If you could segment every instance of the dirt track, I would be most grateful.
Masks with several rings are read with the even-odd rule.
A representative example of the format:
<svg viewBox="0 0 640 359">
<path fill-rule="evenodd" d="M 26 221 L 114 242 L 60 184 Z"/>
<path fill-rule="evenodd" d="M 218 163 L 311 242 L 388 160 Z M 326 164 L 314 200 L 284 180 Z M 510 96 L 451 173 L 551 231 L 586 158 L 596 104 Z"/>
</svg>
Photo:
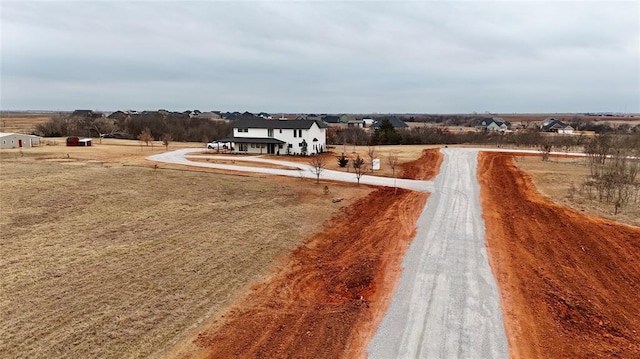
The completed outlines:
<svg viewBox="0 0 640 359">
<path fill-rule="evenodd" d="M 578 213 L 542 198 L 535 190 L 531 182 L 512 162 L 512 154 L 480 153 L 478 176 L 482 187 L 481 196 L 487 233 L 486 238 L 491 265 L 499 285 L 511 358 L 640 358 L 640 348 L 640 228 L 623 225 Z"/>
</svg>

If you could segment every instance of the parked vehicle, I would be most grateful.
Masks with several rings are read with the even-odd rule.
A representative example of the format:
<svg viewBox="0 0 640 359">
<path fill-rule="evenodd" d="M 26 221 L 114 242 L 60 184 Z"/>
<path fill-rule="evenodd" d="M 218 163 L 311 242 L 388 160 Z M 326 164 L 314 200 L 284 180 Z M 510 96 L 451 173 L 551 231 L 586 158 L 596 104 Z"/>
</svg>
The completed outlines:
<svg viewBox="0 0 640 359">
<path fill-rule="evenodd" d="M 222 150 L 227 150 L 231 149 L 231 144 L 228 142 L 223 142 L 215 141 L 207 144 L 207 149 Z"/>
</svg>

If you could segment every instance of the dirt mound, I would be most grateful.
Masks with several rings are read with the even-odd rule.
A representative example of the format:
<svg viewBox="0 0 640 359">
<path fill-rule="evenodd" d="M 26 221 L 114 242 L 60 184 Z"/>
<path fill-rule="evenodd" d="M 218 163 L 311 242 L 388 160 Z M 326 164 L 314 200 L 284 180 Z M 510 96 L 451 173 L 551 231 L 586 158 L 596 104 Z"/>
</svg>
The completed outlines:
<svg viewBox="0 0 640 359">
<path fill-rule="evenodd" d="M 364 357 L 364 349 L 388 305 L 399 274 L 402 257 L 415 232 L 415 224 L 428 195 L 399 189 L 396 196 L 393 189 L 384 188 L 376 191 L 347 208 L 333 220 L 333 225 L 325 231 L 310 238 L 306 244 L 294 251 L 285 266 L 267 282 L 253 287 L 250 295 L 222 318 L 223 323 L 217 330 L 200 333 L 195 341 L 197 348 L 184 357 L 229 358 L 315 358 Z"/>
<path fill-rule="evenodd" d="M 429 180 L 433 179 L 438 174 L 443 158 L 443 154 L 441 153 L 439 148 L 432 148 L 423 150 L 422 156 L 416 160 L 402 164 L 402 171 L 400 178 L 406 179 Z"/>
<path fill-rule="evenodd" d="M 598 218 L 588 216 L 550 202 L 537 193 L 530 179 L 514 166 L 511 154 L 480 153 L 478 175 L 482 188 L 481 192 L 486 230 L 486 238 L 491 265 L 499 285 L 511 357 L 516 358 L 593 358 L 597 357 L 640 358 L 640 317 L 637 312 L 640 307 L 640 228 L 617 224 Z"/>
</svg>

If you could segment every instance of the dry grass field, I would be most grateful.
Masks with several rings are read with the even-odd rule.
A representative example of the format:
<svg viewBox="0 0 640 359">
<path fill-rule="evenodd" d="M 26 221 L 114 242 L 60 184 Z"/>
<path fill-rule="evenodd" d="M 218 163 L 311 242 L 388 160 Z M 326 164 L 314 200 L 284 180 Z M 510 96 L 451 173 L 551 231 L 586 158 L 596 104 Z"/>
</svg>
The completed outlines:
<svg viewBox="0 0 640 359">
<path fill-rule="evenodd" d="M 241 176 L 194 170 L 184 171 L 178 167 L 154 169 L 143 157 L 165 149 L 157 144 L 154 150 L 140 147 L 136 141 L 104 140 L 90 148 L 64 147 L 63 138 L 51 145 L 22 150 L 4 150 L 0 152 L 0 278 L 0 312 L 3 319 L 0 328 L 0 356 L 10 358 L 63 358 L 76 357 L 133 358 L 149 356 L 179 340 L 194 326 L 241 296 L 249 284 L 269 275 L 280 259 L 299 245 L 309 236 L 321 230 L 328 219 L 341 208 L 370 192 L 370 188 L 330 184 L 331 195 L 323 194 L 322 186 L 297 178 L 268 178 Z M 341 203 L 332 203 L 331 198 L 344 198 Z"/>
<path fill-rule="evenodd" d="M 0 112 L 0 132 L 11 132 L 29 134 L 35 130 L 36 125 L 48 122 L 53 117 L 57 114 L 53 113 L 37 113 L 15 112 Z"/>
<path fill-rule="evenodd" d="M 581 211 L 631 225 L 640 226 L 640 203 L 631 203 L 622 209 L 622 212 L 615 215 L 613 204 L 601 203 L 595 200 L 588 200 L 585 196 L 581 196 L 579 192 L 581 184 L 586 176 L 590 173 L 589 167 L 585 165 L 585 158 L 573 158 L 551 157 L 549 161 L 543 162 L 539 156 L 515 156 L 516 165 L 530 176 L 538 191 L 549 199 Z M 577 190 L 571 195 L 572 186 Z"/>
</svg>

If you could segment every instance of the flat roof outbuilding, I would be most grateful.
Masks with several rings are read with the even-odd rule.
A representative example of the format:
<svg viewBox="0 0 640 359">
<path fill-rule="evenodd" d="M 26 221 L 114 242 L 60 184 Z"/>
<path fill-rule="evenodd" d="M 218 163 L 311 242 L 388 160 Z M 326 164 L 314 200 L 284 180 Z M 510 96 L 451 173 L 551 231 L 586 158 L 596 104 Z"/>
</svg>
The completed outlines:
<svg viewBox="0 0 640 359">
<path fill-rule="evenodd" d="M 28 148 L 40 145 L 41 141 L 41 137 L 33 135 L 29 135 L 17 133 L 0 132 L 0 149 L 23 148 Z"/>
</svg>

